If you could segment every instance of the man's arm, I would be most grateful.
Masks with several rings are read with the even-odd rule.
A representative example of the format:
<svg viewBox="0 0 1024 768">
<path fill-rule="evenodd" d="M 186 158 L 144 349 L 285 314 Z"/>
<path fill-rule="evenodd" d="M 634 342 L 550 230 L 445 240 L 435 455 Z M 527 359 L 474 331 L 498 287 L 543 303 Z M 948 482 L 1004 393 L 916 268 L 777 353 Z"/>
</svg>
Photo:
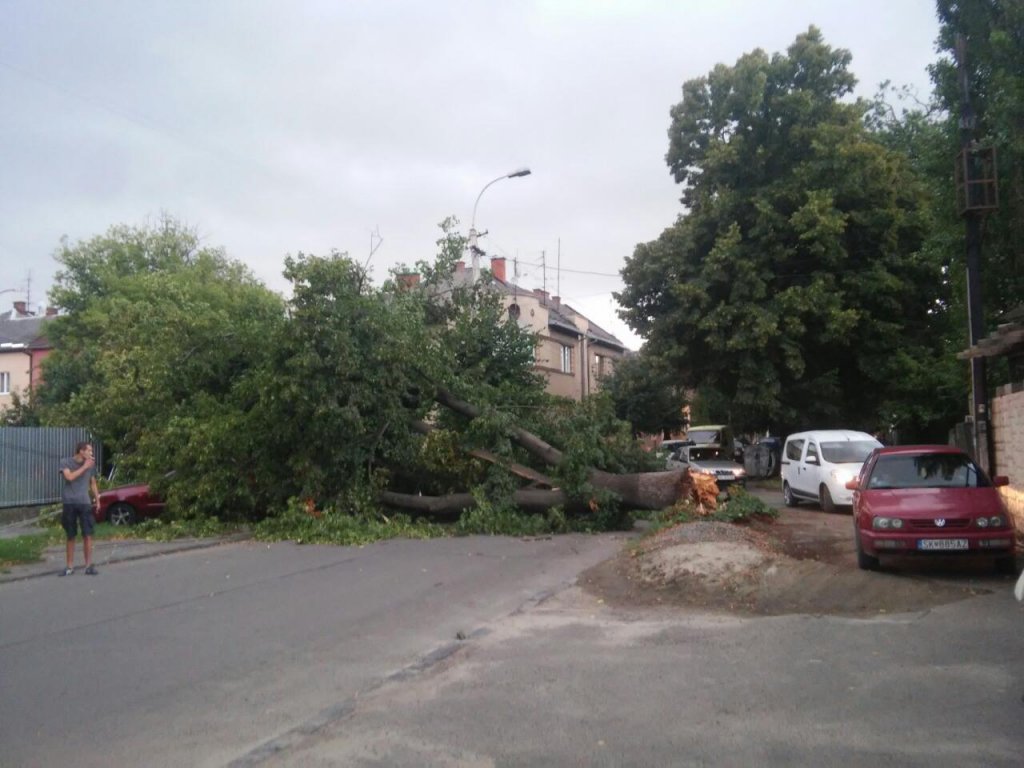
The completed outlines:
<svg viewBox="0 0 1024 768">
<path fill-rule="evenodd" d="M 72 470 L 67 467 L 63 467 L 61 471 L 65 479 L 70 482 L 76 479 L 94 466 L 95 462 L 91 459 L 86 459 L 82 465 L 76 470 Z M 95 482 L 95 478 L 93 478 L 93 482 Z"/>
<path fill-rule="evenodd" d="M 97 506 L 99 505 L 99 492 L 97 480 L 94 474 L 90 479 L 90 486 L 94 505 Z"/>
</svg>

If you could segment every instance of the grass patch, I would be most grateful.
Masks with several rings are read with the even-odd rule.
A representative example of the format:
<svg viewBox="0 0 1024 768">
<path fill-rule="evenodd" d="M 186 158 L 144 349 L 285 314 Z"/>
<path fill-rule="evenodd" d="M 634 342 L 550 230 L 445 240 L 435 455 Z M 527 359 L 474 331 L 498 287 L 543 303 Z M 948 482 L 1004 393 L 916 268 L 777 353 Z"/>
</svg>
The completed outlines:
<svg viewBox="0 0 1024 768">
<path fill-rule="evenodd" d="M 37 562 L 42 559 L 42 552 L 54 542 L 53 536 L 48 532 L 5 539 L 0 539 L 0 567 Z"/>
</svg>

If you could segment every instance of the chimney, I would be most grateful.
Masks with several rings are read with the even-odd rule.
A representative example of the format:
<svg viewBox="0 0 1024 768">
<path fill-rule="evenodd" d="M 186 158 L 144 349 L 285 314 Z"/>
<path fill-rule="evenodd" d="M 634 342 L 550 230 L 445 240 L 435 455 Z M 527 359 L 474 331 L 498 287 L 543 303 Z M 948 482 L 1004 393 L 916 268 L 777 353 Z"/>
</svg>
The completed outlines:
<svg viewBox="0 0 1024 768">
<path fill-rule="evenodd" d="M 466 266 L 464 261 L 458 261 L 456 264 L 456 274 L 462 273 L 466 271 Z"/>
<path fill-rule="evenodd" d="M 495 277 L 503 282 L 506 281 L 506 259 L 503 257 L 491 257 L 491 269 L 492 273 Z"/>
<path fill-rule="evenodd" d="M 58 308 L 49 306 L 45 310 L 45 317 L 54 317 L 58 315 Z"/>
<path fill-rule="evenodd" d="M 560 297 L 558 296 L 552 296 L 551 299 L 552 303 L 556 310 L 560 309 Z"/>
<path fill-rule="evenodd" d="M 549 295 L 547 291 L 540 289 L 534 289 L 534 293 L 541 301 L 542 305 L 547 305 Z"/>
<path fill-rule="evenodd" d="M 417 273 L 400 273 L 395 276 L 399 287 L 403 290 L 409 290 L 418 285 L 420 280 L 420 275 Z"/>
<path fill-rule="evenodd" d="M 26 310 L 26 301 L 14 301 L 13 305 L 15 312 L 20 316 L 24 316 L 28 314 Z"/>
</svg>

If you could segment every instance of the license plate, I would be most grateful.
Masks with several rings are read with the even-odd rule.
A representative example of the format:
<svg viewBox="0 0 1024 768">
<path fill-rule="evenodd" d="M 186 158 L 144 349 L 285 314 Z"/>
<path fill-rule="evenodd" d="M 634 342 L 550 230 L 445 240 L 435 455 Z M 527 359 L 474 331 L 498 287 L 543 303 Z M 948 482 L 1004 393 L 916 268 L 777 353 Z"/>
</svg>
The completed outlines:
<svg viewBox="0 0 1024 768">
<path fill-rule="evenodd" d="M 918 541 L 918 550 L 968 550 L 968 540 L 964 539 L 922 539 Z"/>
</svg>

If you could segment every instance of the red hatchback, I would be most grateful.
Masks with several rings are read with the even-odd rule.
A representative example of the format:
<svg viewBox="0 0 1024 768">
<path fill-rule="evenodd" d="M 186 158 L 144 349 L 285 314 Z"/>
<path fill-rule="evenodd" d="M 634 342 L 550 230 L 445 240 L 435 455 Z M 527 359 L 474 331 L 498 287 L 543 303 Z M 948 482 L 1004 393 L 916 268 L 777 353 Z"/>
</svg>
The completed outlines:
<svg viewBox="0 0 1024 768">
<path fill-rule="evenodd" d="M 853 512 L 858 564 L 862 569 L 877 569 L 881 555 L 935 554 L 939 555 L 960 554 L 991 557 L 1001 572 L 1012 572 L 1014 568 L 1015 529 L 996 487 L 1009 484 L 1006 476 L 988 477 L 964 452 L 951 446 L 917 445 L 878 448 L 867 457 L 858 477 L 846 484 L 853 492 Z"/>
</svg>

